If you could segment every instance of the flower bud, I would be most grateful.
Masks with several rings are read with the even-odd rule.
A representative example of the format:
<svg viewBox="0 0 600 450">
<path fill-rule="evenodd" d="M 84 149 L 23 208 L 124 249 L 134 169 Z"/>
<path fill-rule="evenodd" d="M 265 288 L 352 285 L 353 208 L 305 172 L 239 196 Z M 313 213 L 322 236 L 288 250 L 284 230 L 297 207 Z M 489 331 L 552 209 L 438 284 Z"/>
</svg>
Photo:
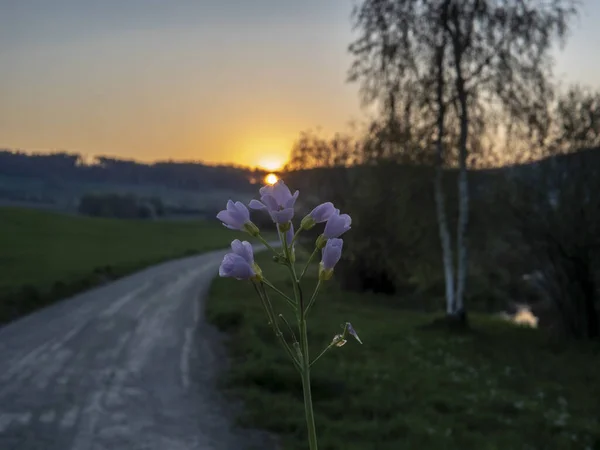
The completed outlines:
<svg viewBox="0 0 600 450">
<path fill-rule="evenodd" d="M 336 209 L 332 215 L 328 219 L 323 233 L 325 237 L 329 239 L 333 238 L 337 238 L 347 231 L 351 228 L 351 217 L 347 214 L 341 214 L 340 216 L 339 210 Z"/>
<path fill-rule="evenodd" d="M 351 323 L 347 322 L 345 325 L 344 336 L 346 335 L 346 332 L 350 334 L 352 336 L 361 344 L 363 344 L 362 340 L 359 337 L 357 333 L 353 327 Z"/>
<path fill-rule="evenodd" d="M 323 269 L 332 270 L 339 261 L 341 257 L 342 250 L 343 244 L 343 240 L 339 238 L 333 238 L 328 240 L 327 240 L 326 244 L 322 251 L 322 259 L 321 263 L 323 267 Z"/>
<path fill-rule="evenodd" d="M 251 221 L 247 222 L 243 225 L 244 232 L 245 231 L 252 236 L 255 237 L 259 236 L 260 232 L 259 228 L 252 222 Z"/>
<path fill-rule="evenodd" d="M 322 261 L 319 265 L 319 280 L 322 281 L 327 281 L 331 279 L 333 275 L 333 269 L 327 269 L 324 267 Z"/>
<path fill-rule="evenodd" d="M 312 228 L 315 224 L 325 222 L 336 212 L 334 206 L 331 202 L 327 202 L 321 204 L 316 207 L 306 216 L 302 219 L 301 224 L 301 228 L 304 230 L 308 230 Z"/>
<path fill-rule="evenodd" d="M 262 270 L 261 269 L 255 261 L 252 265 L 252 269 L 254 270 L 255 274 L 255 276 L 251 279 L 259 282 L 263 280 L 264 278 L 262 274 Z"/>
<path fill-rule="evenodd" d="M 300 227 L 303 230 L 309 230 L 315 226 L 316 225 L 316 221 L 309 215 L 307 215 L 301 220 Z"/>
<path fill-rule="evenodd" d="M 324 248 L 327 242 L 327 239 L 322 233 L 317 239 L 315 244 L 317 249 L 321 250 L 322 249 Z"/>
<path fill-rule="evenodd" d="M 284 223 L 281 223 L 278 225 L 279 231 L 283 232 L 287 232 L 290 228 L 291 227 L 291 223 L 292 222 L 288 221 Z M 289 246 L 289 241 L 288 244 Z"/>
</svg>

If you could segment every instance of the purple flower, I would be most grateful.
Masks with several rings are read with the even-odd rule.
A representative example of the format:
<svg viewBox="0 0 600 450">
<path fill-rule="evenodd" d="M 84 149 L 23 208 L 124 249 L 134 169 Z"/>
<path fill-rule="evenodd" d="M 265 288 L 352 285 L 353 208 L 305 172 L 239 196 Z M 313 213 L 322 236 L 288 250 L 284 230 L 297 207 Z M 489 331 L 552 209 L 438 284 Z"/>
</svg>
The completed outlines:
<svg viewBox="0 0 600 450">
<path fill-rule="evenodd" d="M 222 277 L 231 277 L 239 280 L 252 278 L 260 275 L 260 270 L 254 261 L 252 245 L 246 241 L 241 242 L 240 240 L 236 239 L 231 243 L 232 253 L 227 253 L 224 258 L 219 268 L 219 275 Z"/>
<path fill-rule="evenodd" d="M 259 190 L 261 196 L 260 201 L 254 199 L 248 204 L 251 209 L 267 211 L 275 223 L 281 224 L 289 222 L 293 218 L 294 212 L 294 206 L 300 191 L 297 191 L 292 195 L 289 189 L 281 179 L 272 186 L 266 185 Z"/>
<path fill-rule="evenodd" d="M 256 275 L 255 271 L 253 269 L 243 257 L 234 253 L 227 253 L 224 258 L 219 268 L 219 275 L 222 277 L 231 277 L 240 280 L 250 279 Z"/>
<path fill-rule="evenodd" d="M 331 202 L 326 202 L 319 205 L 312 210 L 308 215 L 317 223 L 321 223 L 326 221 L 334 214 L 336 210 L 334 206 Z"/>
<path fill-rule="evenodd" d="M 231 229 L 244 231 L 246 230 L 245 225 L 251 223 L 249 211 L 245 205 L 239 201 L 234 203 L 231 199 L 227 203 L 226 209 L 219 212 L 216 217 L 222 222 L 224 226 Z"/>
<path fill-rule="evenodd" d="M 334 205 L 330 202 L 326 202 L 321 204 L 316 207 L 306 216 L 302 219 L 301 224 L 301 228 L 305 230 L 311 229 L 315 224 L 324 222 L 328 220 L 336 211 Z"/>
<path fill-rule="evenodd" d="M 361 340 L 356 332 L 353 327 L 351 323 L 347 322 L 349 323 L 346 323 L 346 328 L 349 334 L 353 336 L 360 344 L 363 344 Z"/>
<path fill-rule="evenodd" d="M 338 238 L 333 238 L 328 240 L 325 246 L 322 251 L 322 258 L 321 265 L 324 270 L 333 270 L 334 267 L 338 262 L 340 260 L 343 246 L 343 240 Z"/>
<path fill-rule="evenodd" d="M 334 213 L 331 215 L 327 221 L 323 234 L 326 239 L 338 238 L 340 236 L 351 228 L 351 217 L 347 214 L 340 214 L 337 208 Z"/>
<path fill-rule="evenodd" d="M 244 258 L 249 265 L 253 265 L 254 263 L 253 249 L 251 244 L 247 241 L 243 241 L 243 242 L 237 239 L 231 242 L 231 246 L 233 253 L 234 253 Z"/>
</svg>

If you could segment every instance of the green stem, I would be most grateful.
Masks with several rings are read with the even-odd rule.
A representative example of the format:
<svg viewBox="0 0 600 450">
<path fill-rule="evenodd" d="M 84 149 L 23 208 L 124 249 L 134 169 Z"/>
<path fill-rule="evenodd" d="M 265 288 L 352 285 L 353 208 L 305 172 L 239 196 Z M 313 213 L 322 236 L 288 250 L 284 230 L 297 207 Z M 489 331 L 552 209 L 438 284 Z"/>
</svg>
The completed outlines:
<svg viewBox="0 0 600 450">
<path fill-rule="evenodd" d="M 319 280 L 317 284 L 309 302 L 303 313 L 305 318 L 307 316 L 310 309 L 315 301 L 321 286 L 321 280 Z"/>
<path fill-rule="evenodd" d="M 258 235 L 257 238 L 266 248 L 270 250 L 277 255 L 278 254 L 276 250 L 260 235 Z"/>
<path fill-rule="evenodd" d="M 291 261 L 291 256 L 290 249 L 288 246 L 286 233 L 279 231 L 281 239 L 283 244 L 284 250 L 284 254 L 287 260 L 287 266 L 293 279 L 292 280 L 293 282 L 294 294 L 298 304 L 300 305 L 300 309 L 302 309 L 302 296 L 300 291 L 299 282 L 296 273 L 294 264 Z"/>
<path fill-rule="evenodd" d="M 298 307 L 298 322 L 300 333 L 300 350 L 302 358 L 301 363 L 301 375 L 308 436 L 310 450 L 318 450 L 311 391 L 310 370 L 310 364 L 308 343 L 307 328 L 304 311 L 304 306 L 302 294 L 299 281 L 296 274 L 295 267 L 291 260 L 287 243 L 287 238 L 285 233 L 280 233 L 284 248 L 285 255 L 288 261 L 287 265 L 293 280 L 294 293 Z"/>
<path fill-rule="evenodd" d="M 297 238 L 302 230 L 302 229 L 300 226 L 297 231 L 296 231 L 294 235 L 291 243 L 289 244 L 292 245 L 296 242 L 296 240 Z"/>
<path fill-rule="evenodd" d="M 310 363 L 310 367 L 311 366 L 317 362 L 327 351 L 331 349 L 332 345 L 333 344 L 330 344 Z"/>
<path fill-rule="evenodd" d="M 298 342 L 293 330 L 286 319 L 285 318 L 282 314 L 279 314 L 279 316 L 286 325 L 291 335 L 295 346 L 299 343 Z"/>
<path fill-rule="evenodd" d="M 312 400 L 310 374 L 310 366 L 306 320 L 304 319 L 303 314 L 301 314 L 300 323 L 301 345 L 303 360 L 302 369 L 301 371 L 305 411 L 309 444 L 309 449 L 314 450 L 318 449 Z"/>
<path fill-rule="evenodd" d="M 301 363 L 295 355 L 289 346 L 283 335 L 276 322 L 274 313 L 270 304 L 266 291 L 261 284 L 262 290 L 258 285 L 253 283 L 254 287 L 260 298 L 270 323 L 276 336 L 292 360 L 296 369 L 301 370 L 302 366 Z"/>
<path fill-rule="evenodd" d="M 289 305 L 296 309 L 296 303 L 287 295 L 273 285 L 267 280 L 263 278 L 263 283 L 281 296 L 287 301 Z"/>
<path fill-rule="evenodd" d="M 315 248 L 315 249 L 312 253 L 307 261 L 305 266 L 302 271 L 300 276 L 300 280 L 302 279 L 312 260 L 316 255 L 318 251 L 318 248 Z"/>
</svg>

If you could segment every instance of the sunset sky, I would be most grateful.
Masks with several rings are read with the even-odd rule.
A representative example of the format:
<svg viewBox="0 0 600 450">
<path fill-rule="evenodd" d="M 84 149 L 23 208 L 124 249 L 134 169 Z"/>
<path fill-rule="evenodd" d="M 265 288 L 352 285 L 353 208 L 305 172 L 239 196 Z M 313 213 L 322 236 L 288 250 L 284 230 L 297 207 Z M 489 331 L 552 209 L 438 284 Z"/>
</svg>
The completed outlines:
<svg viewBox="0 0 600 450">
<path fill-rule="evenodd" d="M 149 161 L 168 158 L 257 165 L 278 165 L 284 161 L 294 140 L 302 130 L 320 127 L 326 134 L 345 130 L 350 120 L 362 118 L 356 86 L 344 82 L 351 59 L 346 50 L 352 39 L 350 15 L 353 0 L 45 0 L 0 0 L 0 147 L 37 151 L 64 150 L 91 155 L 102 154 Z M 570 81 L 578 81 L 600 88 L 600 59 L 596 57 L 600 40 L 600 0 L 586 0 L 565 51 L 557 56 L 557 72 Z"/>
</svg>

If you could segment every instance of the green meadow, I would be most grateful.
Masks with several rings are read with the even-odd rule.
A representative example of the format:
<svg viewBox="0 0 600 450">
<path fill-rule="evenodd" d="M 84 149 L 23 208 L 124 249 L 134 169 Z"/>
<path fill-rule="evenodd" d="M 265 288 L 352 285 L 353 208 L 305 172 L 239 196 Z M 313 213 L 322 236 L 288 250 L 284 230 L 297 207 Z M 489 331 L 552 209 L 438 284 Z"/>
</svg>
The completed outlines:
<svg viewBox="0 0 600 450">
<path fill-rule="evenodd" d="M 600 449 L 600 349 L 597 344 L 575 343 L 555 340 L 537 330 L 520 327 L 490 316 L 470 315 L 471 330 L 466 331 L 435 325 L 436 316 L 404 309 L 402 299 L 379 295 L 342 292 L 332 280 L 320 295 L 309 316 L 309 336 L 312 355 L 317 355 L 341 329 L 341 324 L 348 321 L 353 324 L 364 344 L 352 340 L 322 357 L 312 368 L 313 396 L 320 450 L 439 450 Z M 284 450 L 305 450 L 307 446 L 300 379 L 274 337 L 250 283 L 218 278 L 213 284 L 207 308 L 208 319 L 229 335 L 228 341 L 232 362 L 221 387 L 232 398 L 242 400 L 244 408 L 238 419 L 243 426 L 264 428 L 278 435 Z M 256 259 L 268 279 L 291 296 L 291 286 L 284 268 L 271 263 L 269 255 L 263 254 Z M 310 272 L 304 290 L 309 296 L 316 281 L 317 265 Z M 295 319 L 285 302 L 272 295 L 272 299 L 294 324 Z"/>
<path fill-rule="evenodd" d="M 217 221 L 206 222 L 192 221 L 153 221 L 101 219 L 66 215 L 44 211 L 14 208 L 0 208 L 0 322 L 5 322 L 72 294 L 161 261 L 227 247 L 236 236 Z"/>
</svg>

